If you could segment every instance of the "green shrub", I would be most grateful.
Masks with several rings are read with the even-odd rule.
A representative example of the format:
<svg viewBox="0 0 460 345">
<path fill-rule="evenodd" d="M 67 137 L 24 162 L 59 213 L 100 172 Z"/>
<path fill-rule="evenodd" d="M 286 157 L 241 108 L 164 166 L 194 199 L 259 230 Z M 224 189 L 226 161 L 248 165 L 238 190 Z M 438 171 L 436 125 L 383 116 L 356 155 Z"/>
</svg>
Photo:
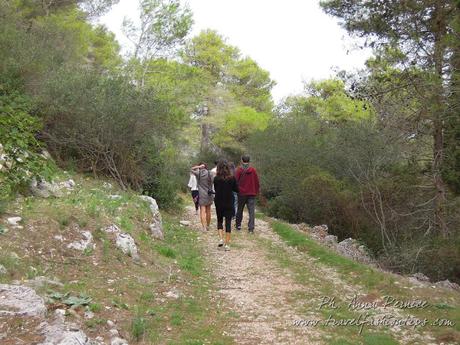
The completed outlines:
<svg viewBox="0 0 460 345">
<path fill-rule="evenodd" d="M 33 177 L 38 179 L 51 176 L 52 172 L 52 163 L 42 156 L 40 152 L 42 148 L 40 142 L 35 138 L 42 126 L 40 120 L 30 114 L 30 103 L 26 97 L 16 93 L 10 94 L 0 92 L 0 157 L 0 200 L 4 200 L 9 197 L 16 191 L 26 188 Z"/>
<path fill-rule="evenodd" d="M 133 337 L 136 341 L 138 341 L 142 338 L 146 331 L 146 321 L 144 318 L 137 316 L 132 320 L 131 327 L 131 333 Z"/>
<path fill-rule="evenodd" d="M 42 113 L 46 114 L 44 134 L 51 152 L 61 163 L 72 162 L 80 170 L 108 176 L 114 179 L 124 188 L 131 188 L 154 197 L 161 207 L 171 207 L 177 204 L 177 191 L 180 184 L 183 184 L 181 172 L 184 168 L 181 164 L 182 159 L 175 140 L 177 132 L 185 121 L 185 112 L 164 99 L 153 89 L 136 87 L 123 75 L 101 75 L 92 70 L 75 68 L 71 70 L 63 69 L 51 75 L 41 91 L 38 103 Z"/>
</svg>

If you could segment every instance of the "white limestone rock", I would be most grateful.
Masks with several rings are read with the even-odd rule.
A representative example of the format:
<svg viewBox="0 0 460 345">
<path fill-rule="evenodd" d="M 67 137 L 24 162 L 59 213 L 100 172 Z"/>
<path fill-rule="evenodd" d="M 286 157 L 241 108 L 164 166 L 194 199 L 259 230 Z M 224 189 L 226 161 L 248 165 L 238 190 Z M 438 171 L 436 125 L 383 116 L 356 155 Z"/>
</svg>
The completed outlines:
<svg viewBox="0 0 460 345">
<path fill-rule="evenodd" d="M 94 249 L 93 237 L 90 231 L 84 231 L 81 233 L 84 238 L 82 240 L 73 242 L 68 245 L 67 248 L 82 251 L 89 249 Z"/>
<path fill-rule="evenodd" d="M 16 217 L 11 217 L 7 218 L 7 223 L 12 226 L 14 227 L 18 227 L 19 225 L 18 223 L 22 221 L 22 218 L 18 216 L 14 216 Z"/>
<path fill-rule="evenodd" d="M 4 266 L 0 264 L 0 276 L 2 275 L 6 275 L 8 272 L 6 268 Z"/>
<path fill-rule="evenodd" d="M 137 247 L 134 240 L 129 234 L 123 233 L 118 233 L 116 239 L 116 246 L 121 249 L 124 254 L 131 256 L 134 260 L 138 261 L 139 260 L 139 256 Z"/>
<path fill-rule="evenodd" d="M 141 195 L 140 198 L 145 201 L 149 203 L 149 206 L 152 213 L 153 219 L 153 221 L 149 226 L 150 229 L 153 237 L 157 239 L 163 240 L 164 238 L 162 222 L 162 220 L 158 205 L 155 199 L 149 196 L 143 195 Z"/>
<path fill-rule="evenodd" d="M 12 285 L 0 284 L 0 316 L 21 317 L 21 316 L 36 317 L 41 317 L 45 316 L 47 309 L 44 300 L 39 296 L 38 296 L 34 290 L 28 287 L 19 285 Z"/>
</svg>

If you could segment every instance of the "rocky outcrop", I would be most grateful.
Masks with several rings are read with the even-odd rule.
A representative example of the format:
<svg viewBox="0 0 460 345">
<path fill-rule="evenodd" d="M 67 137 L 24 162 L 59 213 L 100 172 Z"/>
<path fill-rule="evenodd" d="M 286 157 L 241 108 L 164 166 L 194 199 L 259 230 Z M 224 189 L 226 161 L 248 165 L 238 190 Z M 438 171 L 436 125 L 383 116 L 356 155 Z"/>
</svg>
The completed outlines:
<svg viewBox="0 0 460 345">
<path fill-rule="evenodd" d="M 27 344 L 31 343 L 41 345 L 102 345 L 103 343 L 92 340 L 75 324 L 66 322 L 65 317 L 65 310 L 58 309 L 50 315 L 47 314 L 47 310 L 44 299 L 38 295 L 32 288 L 21 285 L 12 285 L 0 284 L 0 343 L 13 344 Z M 12 334 L 12 330 L 7 326 L 10 324 L 17 324 L 21 322 L 21 333 L 19 336 L 16 331 Z"/>
<path fill-rule="evenodd" d="M 337 236 L 328 234 L 328 225 L 322 225 L 311 227 L 304 223 L 294 225 L 294 227 L 301 231 L 308 233 L 310 237 L 332 249 L 338 253 L 344 256 L 352 259 L 358 262 L 372 265 L 373 261 L 365 247 L 357 241 L 351 238 L 346 239 L 340 242 L 338 242 Z"/>
<path fill-rule="evenodd" d="M 67 245 L 67 248 L 82 251 L 94 249 L 93 237 L 90 231 L 84 231 L 80 233 L 82 234 L 83 239 L 71 243 Z"/>
<path fill-rule="evenodd" d="M 338 242 L 337 236 L 328 234 L 328 229 L 327 225 L 323 225 L 311 227 L 304 223 L 299 224 L 294 224 L 293 227 L 300 231 L 305 232 L 316 241 L 330 248 L 340 254 L 361 263 L 371 265 L 375 263 L 373 259 L 370 256 L 365 246 L 360 243 L 356 240 L 351 238 L 348 238 L 340 242 Z M 420 286 L 430 286 L 448 289 L 460 290 L 460 285 L 457 284 L 448 280 L 440 281 L 433 284 L 427 276 L 422 273 L 415 273 L 408 277 L 409 281 L 415 285 Z"/>
<path fill-rule="evenodd" d="M 59 183 L 53 182 L 49 182 L 42 180 L 38 182 L 35 178 L 31 180 L 30 189 L 32 195 L 43 198 L 56 197 L 58 198 L 63 196 L 66 190 L 72 190 L 76 186 L 75 182 L 71 179 Z"/>
<path fill-rule="evenodd" d="M 356 261 L 367 264 L 371 264 L 372 260 L 368 254 L 365 246 L 361 244 L 357 241 L 351 238 L 348 238 L 338 243 L 335 247 L 336 251 L 346 257 L 351 258 Z"/>
<path fill-rule="evenodd" d="M 139 256 L 138 252 L 137 247 L 134 240 L 129 234 L 123 233 L 118 233 L 116 236 L 116 244 L 119 249 L 125 254 L 131 256 L 134 260 L 138 261 L 140 259 Z"/>
<path fill-rule="evenodd" d="M 149 196 L 143 195 L 141 195 L 140 198 L 148 203 L 153 217 L 153 220 L 149 227 L 154 238 L 163 240 L 164 238 L 162 222 L 162 220 L 158 205 L 155 199 Z"/>
<path fill-rule="evenodd" d="M 34 317 L 41 317 L 45 316 L 47 310 L 43 299 L 35 293 L 35 291 L 29 287 L 17 285 L 10 285 L 0 284 L 0 316 L 21 317 L 21 316 Z"/>
<path fill-rule="evenodd" d="M 115 241 L 116 245 L 123 253 L 132 257 L 136 261 L 140 260 L 137 247 L 135 242 L 131 235 L 122 232 L 118 226 L 113 224 L 105 228 L 104 231 L 107 233 L 115 235 Z"/>
<path fill-rule="evenodd" d="M 440 281 L 436 283 L 435 284 L 436 287 L 439 287 L 449 289 L 460 290 L 460 285 L 456 283 L 452 282 L 448 280 L 443 280 L 445 281 Z"/>
</svg>

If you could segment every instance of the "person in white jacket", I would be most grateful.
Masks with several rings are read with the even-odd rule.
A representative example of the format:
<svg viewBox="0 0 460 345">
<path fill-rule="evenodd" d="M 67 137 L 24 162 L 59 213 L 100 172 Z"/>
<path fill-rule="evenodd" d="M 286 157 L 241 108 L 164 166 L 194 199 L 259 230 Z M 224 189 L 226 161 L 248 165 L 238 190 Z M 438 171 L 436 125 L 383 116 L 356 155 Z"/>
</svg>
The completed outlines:
<svg viewBox="0 0 460 345">
<path fill-rule="evenodd" d="M 199 194 L 197 182 L 197 179 L 195 175 L 191 173 L 190 176 L 190 178 L 188 184 L 188 188 L 190 188 L 192 197 L 195 207 L 195 215 L 198 215 L 199 203 Z"/>
</svg>

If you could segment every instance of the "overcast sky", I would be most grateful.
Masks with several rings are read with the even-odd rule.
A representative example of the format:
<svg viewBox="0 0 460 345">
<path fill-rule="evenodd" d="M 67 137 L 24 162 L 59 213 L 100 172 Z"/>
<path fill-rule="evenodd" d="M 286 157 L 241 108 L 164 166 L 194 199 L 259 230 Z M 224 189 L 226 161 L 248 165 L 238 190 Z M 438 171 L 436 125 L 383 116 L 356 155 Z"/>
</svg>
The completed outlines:
<svg viewBox="0 0 460 345">
<path fill-rule="evenodd" d="M 272 93 L 277 102 L 283 97 L 301 92 L 303 88 L 303 81 L 332 77 L 336 68 L 350 70 L 362 67 L 370 53 L 354 48 L 356 41 L 348 36 L 346 32 L 338 25 L 337 20 L 323 13 L 319 5 L 319 0 L 188 0 L 187 2 L 193 12 L 194 22 L 192 36 L 207 28 L 215 29 L 226 38 L 228 43 L 238 47 L 244 55 L 252 57 L 263 68 L 268 70 L 277 84 Z M 123 45 L 128 44 L 120 29 L 124 15 L 136 19 L 138 10 L 138 0 L 121 0 L 101 21 L 115 33 L 119 42 Z"/>
</svg>

